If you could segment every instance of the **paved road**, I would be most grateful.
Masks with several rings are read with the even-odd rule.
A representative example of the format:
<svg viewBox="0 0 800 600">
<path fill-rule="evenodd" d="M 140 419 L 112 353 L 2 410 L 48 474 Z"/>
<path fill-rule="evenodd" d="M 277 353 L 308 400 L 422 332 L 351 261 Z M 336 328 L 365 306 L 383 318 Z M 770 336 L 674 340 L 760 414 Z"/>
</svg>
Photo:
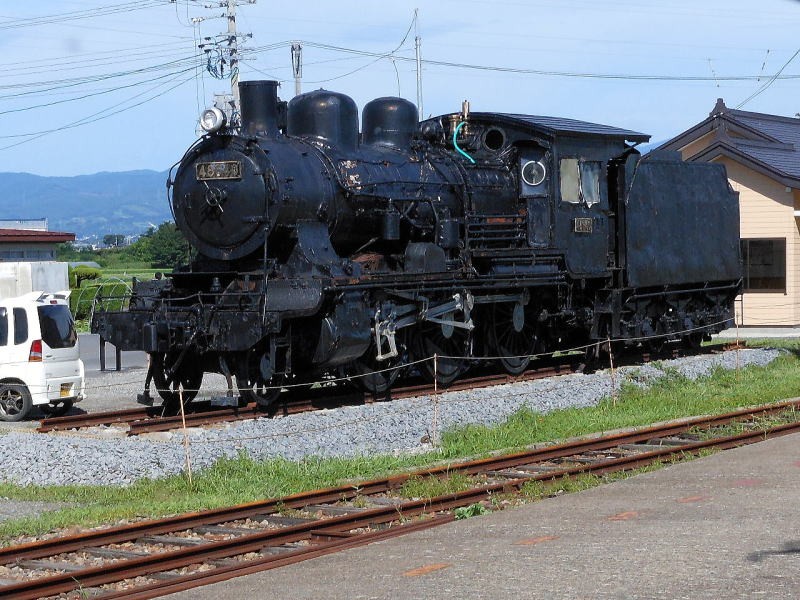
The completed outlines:
<svg viewBox="0 0 800 600">
<path fill-rule="evenodd" d="M 81 333 L 79 337 L 80 354 L 85 366 L 86 372 L 89 376 L 100 370 L 99 336 L 94 334 L 87 334 Z M 121 362 L 123 369 L 135 367 L 140 368 L 147 366 L 147 360 L 146 353 L 135 351 L 121 353 Z M 114 370 L 116 366 L 114 345 L 106 344 L 105 350 L 106 358 L 106 369 Z"/>
<path fill-rule="evenodd" d="M 463 521 L 287 567 L 165 597 L 174 600 L 258 599 L 263 598 L 300 600 L 411 599 L 431 600 L 474 599 L 599 599 L 603 600 L 664 599 L 716 600 L 761 598 L 794 600 L 800 596 L 800 520 L 797 516 L 797 500 L 800 496 L 800 435 L 796 434 L 674 466 L 590 490 Z"/>
</svg>

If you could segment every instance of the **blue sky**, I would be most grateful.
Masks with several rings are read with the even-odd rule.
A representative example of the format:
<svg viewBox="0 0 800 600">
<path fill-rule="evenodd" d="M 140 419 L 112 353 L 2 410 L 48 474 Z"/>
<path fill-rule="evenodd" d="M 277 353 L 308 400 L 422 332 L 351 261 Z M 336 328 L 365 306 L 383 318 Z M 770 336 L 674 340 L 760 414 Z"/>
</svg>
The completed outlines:
<svg viewBox="0 0 800 600">
<path fill-rule="evenodd" d="M 303 91 L 324 87 L 352 95 L 360 107 L 374 97 L 398 94 L 416 100 L 413 30 L 398 50 L 418 8 L 417 31 L 425 60 L 504 69 L 492 70 L 425 64 L 422 72 L 425 115 L 457 111 L 463 99 L 469 99 L 473 110 L 562 116 L 613 125 L 651 134 L 656 141 L 669 138 L 705 118 L 719 96 L 732 108 L 747 100 L 741 109 L 790 116 L 800 113 L 800 55 L 786 65 L 800 48 L 800 1 L 766 0 L 755 4 L 741 0 L 605 0 L 396 0 L 390 3 L 347 0 L 332 2 L 259 0 L 239 7 L 238 30 L 253 34 L 245 43 L 241 79 L 275 78 L 284 80 L 280 96 L 289 100 L 294 93 L 289 46 L 292 40 L 303 41 Z M 167 170 L 194 139 L 198 110 L 211 103 L 213 93 L 229 90 L 229 82 L 212 78 L 198 56 L 197 41 L 226 29 L 221 9 L 207 9 L 194 0 L 42 0 L 11 3 L 0 5 L 0 44 L 3 75 L 0 84 L 0 171 L 63 175 L 141 169 Z M 769 82 L 783 68 L 780 79 Z M 204 16 L 197 26 L 190 21 Z"/>
</svg>

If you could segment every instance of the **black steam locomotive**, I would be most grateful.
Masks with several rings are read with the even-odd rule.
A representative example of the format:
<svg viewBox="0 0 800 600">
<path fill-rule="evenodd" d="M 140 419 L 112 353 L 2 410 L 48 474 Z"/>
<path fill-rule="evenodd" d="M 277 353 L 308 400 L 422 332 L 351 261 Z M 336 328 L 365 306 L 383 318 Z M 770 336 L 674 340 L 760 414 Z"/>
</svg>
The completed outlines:
<svg viewBox="0 0 800 600">
<path fill-rule="evenodd" d="M 206 111 L 201 122 L 208 133 L 186 152 L 170 184 L 175 222 L 197 252 L 193 261 L 162 279 L 135 283 L 127 311 L 95 311 L 91 329 L 122 350 L 144 350 L 151 355 L 151 374 L 168 411 L 193 398 L 205 372 L 223 373 L 243 397 L 269 407 L 282 386 L 332 376 L 351 376 L 372 392 L 384 393 L 407 363 L 446 385 L 463 373 L 476 357 L 496 357 L 509 373 L 526 369 L 531 356 L 594 341 L 612 340 L 659 345 L 677 339 L 694 346 L 730 321 L 741 278 L 738 200 L 721 165 L 682 162 L 677 154 L 662 152 L 642 156 L 634 147 L 649 135 L 568 119 L 512 114 L 457 112 L 419 122 L 416 107 L 402 98 L 380 97 L 364 106 L 360 130 L 355 102 L 345 95 L 320 89 L 281 103 L 274 80 L 240 83 L 241 121 L 238 131 L 228 127 L 220 110 Z"/>
</svg>

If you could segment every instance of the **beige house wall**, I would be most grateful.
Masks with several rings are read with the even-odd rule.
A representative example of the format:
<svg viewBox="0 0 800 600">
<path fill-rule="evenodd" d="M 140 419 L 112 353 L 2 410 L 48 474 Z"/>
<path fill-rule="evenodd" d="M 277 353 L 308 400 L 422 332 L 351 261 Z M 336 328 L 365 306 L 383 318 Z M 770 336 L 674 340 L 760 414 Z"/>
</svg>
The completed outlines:
<svg viewBox="0 0 800 600">
<path fill-rule="evenodd" d="M 693 156 L 707 147 L 714 139 L 716 134 L 712 131 L 689 143 L 680 150 L 684 160 Z"/>
<path fill-rule="evenodd" d="M 797 220 L 794 216 L 795 204 L 800 202 L 800 194 L 794 190 L 787 192 L 785 186 L 751 169 L 729 159 L 723 158 L 718 161 L 725 164 L 732 187 L 740 195 L 740 216 L 741 238 L 759 238 L 786 239 L 786 292 L 760 292 L 743 294 L 742 302 L 737 303 L 737 323 L 746 326 L 795 326 L 800 324 L 800 280 L 797 275 L 800 270 L 800 233 Z"/>
</svg>

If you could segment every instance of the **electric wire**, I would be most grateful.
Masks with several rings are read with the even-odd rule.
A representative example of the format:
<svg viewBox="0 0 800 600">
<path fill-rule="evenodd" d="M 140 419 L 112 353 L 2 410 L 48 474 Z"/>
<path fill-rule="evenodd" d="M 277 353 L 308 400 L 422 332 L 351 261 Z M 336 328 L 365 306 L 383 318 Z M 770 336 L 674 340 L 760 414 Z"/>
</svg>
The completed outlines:
<svg viewBox="0 0 800 600">
<path fill-rule="evenodd" d="M 0 31 L 12 30 L 21 28 L 68 22 L 69 21 L 86 19 L 126 13 L 163 6 L 168 6 L 171 2 L 167 0 L 139 0 L 119 4 L 103 6 L 86 9 L 36 17 L 29 17 L 16 19 L 5 17 L 9 20 L 0 23 Z"/>
<path fill-rule="evenodd" d="M 751 100 L 757 97 L 766 90 L 778 79 L 781 74 L 798 55 L 800 55 L 800 47 L 798 49 L 780 69 L 761 86 L 753 93 L 735 107 L 738 110 Z"/>
<path fill-rule="evenodd" d="M 131 100 L 146 94 L 166 84 L 174 82 L 174 79 L 167 82 L 163 82 L 154 88 L 149 89 L 139 94 L 133 96 L 117 104 L 99 111 L 73 122 L 54 128 L 30 133 L 0 136 L 0 139 L 9 139 L 23 137 L 29 138 L 1 147 L 0 150 L 4 150 L 21 145 L 50 134 L 93 123 L 119 114 L 161 97 L 194 79 L 194 74 L 190 78 L 184 79 L 179 82 L 175 85 L 167 89 L 141 101 L 115 111 L 109 112 Z"/>
</svg>

